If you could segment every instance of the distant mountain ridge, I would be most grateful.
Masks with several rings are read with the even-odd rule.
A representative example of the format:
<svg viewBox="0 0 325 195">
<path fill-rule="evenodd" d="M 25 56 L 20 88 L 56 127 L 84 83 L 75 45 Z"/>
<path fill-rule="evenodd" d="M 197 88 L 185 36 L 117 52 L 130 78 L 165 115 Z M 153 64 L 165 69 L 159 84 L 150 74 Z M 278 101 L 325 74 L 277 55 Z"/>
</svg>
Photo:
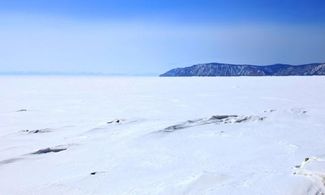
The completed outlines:
<svg viewBox="0 0 325 195">
<path fill-rule="evenodd" d="M 241 65 L 236 64 L 216 63 L 207 63 L 203 64 L 199 64 L 188 67 L 172 69 L 165 73 L 160 75 L 162 77 L 170 77 L 185 76 L 183 77 L 192 76 L 287 76 L 300 75 L 304 76 L 311 75 L 325 75 L 325 63 L 315 63 L 300 65 L 279 64 L 267 65 L 249 65 L 245 64 Z"/>
</svg>

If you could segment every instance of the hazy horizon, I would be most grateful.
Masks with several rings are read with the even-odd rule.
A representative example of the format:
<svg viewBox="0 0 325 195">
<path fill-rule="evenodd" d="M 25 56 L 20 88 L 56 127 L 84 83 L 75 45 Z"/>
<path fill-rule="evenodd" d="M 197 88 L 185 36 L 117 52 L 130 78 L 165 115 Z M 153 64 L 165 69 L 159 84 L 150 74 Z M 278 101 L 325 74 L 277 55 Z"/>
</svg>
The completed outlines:
<svg viewBox="0 0 325 195">
<path fill-rule="evenodd" d="M 123 76 L 121 77 L 128 76 L 137 77 L 142 76 L 147 77 L 154 76 L 158 76 L 170 70 L 178 68 L 186 68 L 184 67 L 173 67 L 173 68 L 163 71 L 165 72 L 155 73 L 151 73 L 145 72 L 136 74 L 132 73 L 114 73 L 94 72 L 69 72 L 51 71 L 47 72 L 27 71 L 18 71 L 4 72 L 0 72 L 0 76 L 4 76 L 8 75 L 17 76 L 21 75 L 24 76 L 24 75 L 29 76 L 27 75 L 34 76 L 111 76 L 116 77 Z M 242 65 L 261 66 L 267 66 L 280 64 L 285 65 L 290 65 L 297 66 L 311 64 L 324 64 L 320 62 L 311 62 L 313 63 L 301 64 L 285 64 L 281 63 L 271 64 L 258 65 L 254 64 L 230 64 L 233 65 Z M 218 63 L 223 64 L 227 64 L 229 63 L 221 62 L 210 62 L 206 63 L 201 63 L 203 64 Z M 195 65 L 201 65 L 199 64 L 192 64 L 185 67 L 189 67 Z"/>
<path fill-rule="evenodd" d="M 325 62 L 325 16 L 322 12 L 325 8 L 325 2 L 318 0 L 307 1 L 279 0 L 268 1 L 252 0 L 243 2 L 238 0 L 227 1 L 223 0 L 185 1 L 149 1 L 142 0 L 104 1 L 100 0 L 90 1 L 61 0 L 44 2 L 40 0 L 28 1 L 15 0 L 11 1 L 0 1 L 0 73 L 12 72 L 63 73 L 92 73 L 134 75 L 159 74 L 176 67 L 183 67 L 201 63 L 218 62 L 237 64 L 273 64 L 277 63 L 294 64 L 302 64 L 318 62 Z"/>
</svg>

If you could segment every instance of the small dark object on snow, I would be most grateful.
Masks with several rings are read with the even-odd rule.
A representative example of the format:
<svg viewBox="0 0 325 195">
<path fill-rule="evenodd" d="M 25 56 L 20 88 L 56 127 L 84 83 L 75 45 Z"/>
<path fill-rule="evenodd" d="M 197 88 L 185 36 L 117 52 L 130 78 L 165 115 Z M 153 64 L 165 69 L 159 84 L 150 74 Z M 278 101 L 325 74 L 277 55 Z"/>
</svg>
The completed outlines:
<svg viewBox="0 0 325 195">
<path fill-rule="evenodd" d="M 306 157 L 304 161 L 307 162 L 310 158 L 307 157 L 307 159 Z"/>
<path fill-rule="evenodd" d="M 120 123 L 122 121 L 118 119 L 117 120 L 109 121 L 108 120 L 107 124 L 110 124 L 114 122 L 116 123 Z"/>
<path fill-rule="evenodd" d="M 97 172 L 92 172 L 89 174 L 93 175 L 96 175 Z"/>
</svg>

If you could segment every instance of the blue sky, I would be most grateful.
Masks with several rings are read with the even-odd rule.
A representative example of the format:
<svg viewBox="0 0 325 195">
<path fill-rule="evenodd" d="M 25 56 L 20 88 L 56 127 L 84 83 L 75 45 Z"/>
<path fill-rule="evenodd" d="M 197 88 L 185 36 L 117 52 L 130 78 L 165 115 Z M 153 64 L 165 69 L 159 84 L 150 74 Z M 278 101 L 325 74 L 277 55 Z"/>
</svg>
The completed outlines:
<svg viewBox="0 0 325 195">
<path fill-rule="evenodd" d="M 0 0 L 0 72 L 86 72 L 116 74 L 158 74 L 171 68 L 207 62 L 219 62 L 260 64 L 285 63 L 300 64 L 312 62 L 325 62 L 325 1 L 317 0 L 213 0 L 170 0 L 123 0 L 117 1 L 105 0 L 12 0 L 8 1 Z"/>
</svg>

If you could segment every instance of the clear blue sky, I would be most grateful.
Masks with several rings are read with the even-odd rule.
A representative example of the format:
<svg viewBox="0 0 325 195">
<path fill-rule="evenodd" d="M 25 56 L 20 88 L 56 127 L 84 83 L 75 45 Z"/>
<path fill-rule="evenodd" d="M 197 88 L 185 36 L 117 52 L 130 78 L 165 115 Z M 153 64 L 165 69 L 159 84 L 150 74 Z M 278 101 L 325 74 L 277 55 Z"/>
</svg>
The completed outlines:
<svg viewBox="0 0 325 195">
<path fill-rule="evenodd" d="M 284 63 L 300 64 L 312 62 L 325 62 L 325 1 L 321 0 L 176 0 L 121 0 L 115 1 L 105 0 L 0 0 L 0 72 L 13 72 L 17 71 L 34 72 L 91 72 L 133 74 L 145 74 L 149 73 L 158 74 L 171 68 L 207 62 L 219 62 L 261 64 Z"/>
</svg>

